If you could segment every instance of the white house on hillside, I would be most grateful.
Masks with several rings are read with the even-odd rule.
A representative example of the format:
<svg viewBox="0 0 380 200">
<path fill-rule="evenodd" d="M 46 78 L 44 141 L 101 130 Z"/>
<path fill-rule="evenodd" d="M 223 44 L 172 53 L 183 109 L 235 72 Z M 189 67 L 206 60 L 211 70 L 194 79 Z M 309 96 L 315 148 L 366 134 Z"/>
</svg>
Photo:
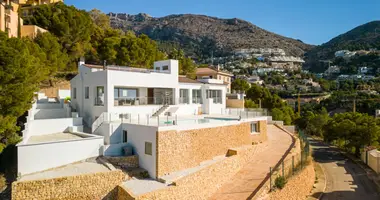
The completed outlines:
<svg viewBox="0 0 380 200">
<path fill-rule="evenodd" d="M 222 80 L 210 79 L 202 79 L 194 80 L 178 75 L 178 60 L 165 60 L 154 63 L 153 69 L 147 69 L 116 66 L 111 65 L 105 66 L 85 64 L 84 61 L 79 62 L 79 74 L 71 80 L 71 94 L 72 108 L 78 112 L 80 117 L 83 117 L 85 125 L 91 126 L 96 119 L 104 113 L 127 113 L 132 115 L 151 116 L 163 114 L 170 111 L 171 114 L 182 115 L 192 115 L 200 113 L 209 114 L 220 113 L 222 109 L 226 107 L 225 103 L 226 93 L 226 85 Z"/>
</svg>

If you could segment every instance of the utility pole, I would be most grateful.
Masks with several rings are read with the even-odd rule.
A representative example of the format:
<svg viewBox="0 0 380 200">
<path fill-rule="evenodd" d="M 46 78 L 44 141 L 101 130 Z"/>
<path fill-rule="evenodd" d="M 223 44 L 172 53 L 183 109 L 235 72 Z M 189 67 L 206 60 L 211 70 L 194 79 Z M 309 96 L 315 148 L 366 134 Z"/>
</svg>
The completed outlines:
<svg viewBox="0 0 380 200">
<path fill-rule="evenodd" d="M 301 113 L 301 106 L 300 101 L 301 103 L 300 94 L 299 92 L 298 95 L 298 111 L 299 115 L 301 115 L 300 111 Z"/>
</svg>

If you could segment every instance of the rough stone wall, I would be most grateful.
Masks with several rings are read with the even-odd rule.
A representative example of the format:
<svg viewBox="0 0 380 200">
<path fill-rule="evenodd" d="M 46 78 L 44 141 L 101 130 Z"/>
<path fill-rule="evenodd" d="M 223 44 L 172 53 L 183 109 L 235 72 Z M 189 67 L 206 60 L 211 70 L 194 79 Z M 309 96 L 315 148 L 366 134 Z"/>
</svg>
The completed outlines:
<svg viewBox="0 0 380 200">
<path fill-rule="evenodd" d="M 62 199 L 68 200 L 87 199 L 91 200 L 98 199 L 115 199 L 116 192 L 116 186 L 120 184 L 124 181 L 125 175 L 121 170 L 114 170 L 114 171 L 95 173 L 75 176 L 55 178 L 53 179 L 38 180 L 18 182 L 14 182 L 12 185 L 12 199 L 15 200 L 38 199 L 38 200 L 53 199 L 59 200 Z"/>
<path fill-rule="evenodd" d="M 175 186 L 171 186 L 160 190 L 155 191 L 136 197 L 132 196 L 129 192 L 122 187 L 118 187 L 118 200 L 166 200 L 186 200 L 207 199 L 214 193 L 227 181 L 231 179 L 247 162 L 251 156 L 254 156 L 255 146 L 250 145 L 242 148 L 236 148 L 237 154 L 233 156 L 225 158 L 225 159 L 202 169 L 194 173 L 180 179 L 175 182 Z"/>
<path fill-rule="evenodd" d="M 107 160 L 111 163 L 115 165 L 119 166 L 123 168 L 134 168 L 139 167 L 138 156 L 136 155 L 131 155 L 133 156 L 114 157 L 106 157 Z"/>
<path fill-rule="evenodd" d="M 245 145 L 251 145 L 252 143 L 250 131 L 250 123 L 241 123 L 243 124 L 193 130 L 175 131 L 176 130 L 158 132 L 157 137 L 157 176 L 159 177 L 173 171 L 177 171 L 196 166 L 203 161 L 212 159 L 213 157 L 226 154 L 229 148 L 239 147 Z"/>
<path fill-rule="evenodd" d="M 251 135 L 252 142 L 257 143 L 259 143 L 267 141 L 267 122 L 265 121 L 259 121 L 259 128 L 260 134 Z"/>
<path fill-rule="evenodd" d="M 229 108 L 244 108 L 244 100 L 238 99 L 227 99 L 226 102 L 226 107 Z"/>
</svg>

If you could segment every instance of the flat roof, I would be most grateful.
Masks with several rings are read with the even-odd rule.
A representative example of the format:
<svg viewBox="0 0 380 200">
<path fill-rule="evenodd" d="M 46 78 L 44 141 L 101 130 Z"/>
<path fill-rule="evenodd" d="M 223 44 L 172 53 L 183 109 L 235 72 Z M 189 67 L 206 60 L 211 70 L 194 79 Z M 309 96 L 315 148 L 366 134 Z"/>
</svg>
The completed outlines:
<svg viewBox="0 0 380 200">
<path fill-rule="evenodd" d="M 34 144 L 51 142 L 64 141 L 71 140 L 75 140 L 84 138 L 82 136 L 70 133 L 64 133 L 60 132 L 62 133 L 56 133 L 43 135 L 39 135 L 31 136 L 28 140 L 26 144 Z"/>
<path fill-rule="evenodd" d="M 87 162 L 83 162 L 75 163 L 52 169 L 44 171 L 31 174 L 29 174 L 21 176 L 20 180 L 18 181 L 27 181 L 34 180 L 49 179 L 61 177 L 72 176 L 87 174 L 102 172 L 106 172 L 111 171 L 111 170 L 101 163 L 99 163 L 96 161 L 85 161 Z"/>
</svg>

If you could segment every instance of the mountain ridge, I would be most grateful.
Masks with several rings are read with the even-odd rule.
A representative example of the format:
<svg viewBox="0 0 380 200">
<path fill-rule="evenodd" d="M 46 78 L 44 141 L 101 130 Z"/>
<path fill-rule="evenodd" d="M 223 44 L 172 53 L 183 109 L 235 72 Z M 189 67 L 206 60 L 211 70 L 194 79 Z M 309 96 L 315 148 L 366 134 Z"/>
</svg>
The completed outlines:
<svg viewBox="0 0 380 200">
<path fill-rule="evenodd" d="M 125 31 L 131 30 L 139 34 L 145 34 L 157 41 L 167 43 L 172 43 L 185 49 L 185 52 L 193 56 L 219 56 L 225 53 L 230 53 L 234 50 L 244 48 L 283 48 L 288 55 L 301 56 L 314 46 L 306 44 L 299 40 L 290 38 L 265 30 L 247 21 L 236 18 L 225 19 L 206 15 L 184 14 L 174 14 L 161 17 L 153 17 L 145 13 L 141 13 L 134 15 L 123 13 L 109 13 L 112 27 L 121 29 Z"/>
<path fill-rule="evenodd" d="M 322 72 L 327 67 L 319 62 L 322 60 L 329 60 L 334 58 L 334 53 L 339 50 L 348 50 L 352 51 L 361 50 L 368 50 L 372 48 L 376 48 L 380 50 L 380 20 L 374 20 L 358 26 L 352 29 L 333 38 L 327 42 L 315 47 L 309 51 L 306 55 L 306 62 L 305 67 L 306 67 L 315 71 Z"/>
</svg>

